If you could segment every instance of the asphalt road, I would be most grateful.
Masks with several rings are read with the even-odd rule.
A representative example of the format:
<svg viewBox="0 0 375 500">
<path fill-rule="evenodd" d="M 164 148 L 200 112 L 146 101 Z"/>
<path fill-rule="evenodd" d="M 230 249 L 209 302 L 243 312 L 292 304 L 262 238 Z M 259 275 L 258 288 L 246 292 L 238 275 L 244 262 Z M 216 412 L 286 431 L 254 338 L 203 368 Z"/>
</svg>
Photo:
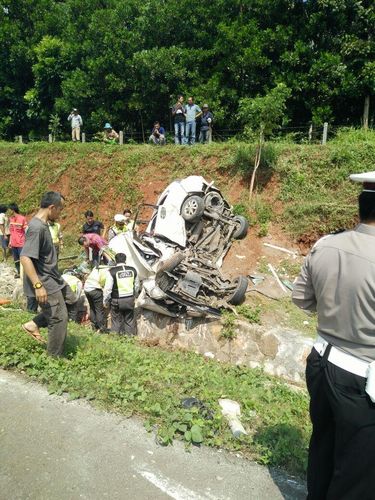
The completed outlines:
<svg viewBox="0 0 375 500">
<path fill-rule="evenodd" d="M 299 500 L 306 497 L 304 487 L 294 479 L 222 451 L 205 448 L 195 448 L 188 454 L 181 443 L 168 447 L 160 447 L 137 419 L 125 419 L 116 415 L 96 410 L 86 403 L 74 401 L 68 402 L 65 398 L 49 395 L 45 388 L 11 373 L 0 370 L 0 500 L 33 499 L 37 500 L 114 499 L 150 499 L 155 500 L 171 498 L 179 500 L 224 499 L 253 499 L 265 500 L 286 498 Z"/>
</svg>

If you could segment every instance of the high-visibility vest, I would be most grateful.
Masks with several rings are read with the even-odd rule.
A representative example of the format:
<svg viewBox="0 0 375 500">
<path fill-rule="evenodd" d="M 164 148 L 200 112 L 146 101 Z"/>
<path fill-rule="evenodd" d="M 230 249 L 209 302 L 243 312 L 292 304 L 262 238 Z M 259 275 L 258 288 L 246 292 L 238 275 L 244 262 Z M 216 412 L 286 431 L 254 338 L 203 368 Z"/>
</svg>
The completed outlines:
<svg viewBox="0 0 375 500">
<path fill-rule="evenodd" d="M 59 239 L 60 233 L 60 227 L 61 227 L 59 223 L 55 222 L 56 223 L 49 223 L 49 229 L 52 237 L 52 241 L 54 245 L 55 245 L 59 244 L 60 238 Z"/>
<path fill-rule="evenodd" d="M 97 289 L 103 289 L 105 285 L 106 275 L 109 268 L 109 266 L 99 266 L 99 268 L 94 268 L 91 272 L 86 279 L 84 288 L 86 292 L 87 291 Z"/>
<path fill-rule="evenodd" d="M 76 276 L 69 274 L 63 274 L 62 277 L 64 280 L 69 286 L 73 292 L 76 296 L 77 300 L 80 298 L 82 291 L 83 286 L 81 281 Z"/>
<path fill-rule="evenodd" d="M 136 275 L 136 271 L 134 268 L 124 265 L 118 266 L 109 270 L 114 280 L 114 286 L 112 292 L 112 298 L 119 298 L 132 297 L 134 294 L 134 288 Z"/>
</svg>

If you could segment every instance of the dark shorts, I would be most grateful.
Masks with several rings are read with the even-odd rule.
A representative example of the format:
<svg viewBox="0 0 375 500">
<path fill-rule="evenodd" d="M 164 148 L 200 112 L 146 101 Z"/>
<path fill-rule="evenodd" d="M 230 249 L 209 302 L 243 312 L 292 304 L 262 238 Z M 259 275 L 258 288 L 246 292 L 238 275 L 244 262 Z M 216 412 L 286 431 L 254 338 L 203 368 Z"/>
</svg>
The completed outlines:
<svg viewBox="0 0 375 500">
<path fill-rule="evenodd" d="M 5 249 L 8 248 L 9 244 L 9 238 L 8 236 L 0 235 L 1 248 Z"/>
</svg>

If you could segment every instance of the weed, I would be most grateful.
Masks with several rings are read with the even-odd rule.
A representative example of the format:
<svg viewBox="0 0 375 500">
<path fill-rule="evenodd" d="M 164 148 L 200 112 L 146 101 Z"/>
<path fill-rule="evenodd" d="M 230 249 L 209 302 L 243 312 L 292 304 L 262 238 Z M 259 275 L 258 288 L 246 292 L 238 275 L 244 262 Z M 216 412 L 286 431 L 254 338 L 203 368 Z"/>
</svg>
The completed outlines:
<svg viewBox="0 0 375 500">
<path fill-rule="evenodd" d="M 228 311 L 224 311 L 222 315 L 222 328 L 220 336 L 225 339 L 230 340 L 234 339 L 237 335 L 236 330 L 236 326 L 235 322 L 236 318 L 234 314 L 232 312 Z"/>
<path fill-rule="evenodd" d="M 236 311 L 237 311 L 239 315 L 246 319 L 249 323 L 254 323 L 259 324 L 261 321 L 260 314 L 262 309 L 258 306 L 252 307 L 250 305 L 244 304 L 236 307 Z"/>
</svg>

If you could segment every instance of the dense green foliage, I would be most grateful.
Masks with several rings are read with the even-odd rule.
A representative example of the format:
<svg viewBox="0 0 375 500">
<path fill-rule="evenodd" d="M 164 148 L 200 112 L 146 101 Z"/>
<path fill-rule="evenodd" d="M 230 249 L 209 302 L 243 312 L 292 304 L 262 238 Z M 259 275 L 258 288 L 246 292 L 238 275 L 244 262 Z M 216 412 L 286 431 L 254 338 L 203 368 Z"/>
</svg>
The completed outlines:
<svg viewBox="0 0 375 500">
<path fill-rule="evenodd" d="M 179 92 L 195 95 L 197 102 L 208 101 L 215 115 L 217 127 L 239 129 L 238 106 L 241 99 L 265 96 L 279 84 L 285 84 L 290 91 L 287 107 L 287 117 L 292 125 L 304 124 L 311 120 L 319 125 L 324 121 L 353 124 L 360 124 L 365 97 L 375 95 L 375 41 L 372 35 L 375 22 L 374 0 L 214 0 L 210 2 L 195 0 L 60 0 L 5 0 L 0 2 L 0 136 L 6 137 L 33 132 L 36 136 L 47 135 L 52 114 L 55 131 L 58 116 L 67 132 L 67 115 L 72 107 L 78 107 L 83 117 L 86 132 L 95 132 L 107 121 L 112 122 L 116 129 L 141 131 L 141 122 L 147 129 L 156 118 L 169 126 L 169 109 Z"/>
<path fill-rule="evenodd" d="M 56 360 L 47 356 L 43 347 L 24 334 L 18 326 L 27 319 L 28 314 L 2 309 L 0 313 L 1 332 L 0 341 L 0 367 L 21 371 L 43 383 L 48 384 L 49 391 L 59 394 L 68 393 L 70 398 L 86 398 L 96 404 L 128 416 L 136 413 L 146 418 L 145 427 L 156 432 L 158 441 L 162 444 L 170 444 L 176 437 L 183 440 L 188 444 L 205 444 L 240 451 L 262 463 L 283 467 L 293 473 L 301 473 L 305 470 L 307 441 L 310 430 L 306 393 L 294 391 L 281 381 L 265 375 L 261 371 L 238 367 L 222 365 L 192 353 L 167 352 L 144 346 L 137 341 L 120 338 L 114 334 L 101 336 L 75 324 L 70 324 L 66 359 Z M 232 398 L 240 403 L 243 423 L 250 434 L 239 440 L 233 438 L 226 421 L 222 418 L 218 402 L 221 397 Z M 184 409 L 180 402 L 187 397 L 196 397 L 205 405 L 200 408 Z"/>
</svg>

